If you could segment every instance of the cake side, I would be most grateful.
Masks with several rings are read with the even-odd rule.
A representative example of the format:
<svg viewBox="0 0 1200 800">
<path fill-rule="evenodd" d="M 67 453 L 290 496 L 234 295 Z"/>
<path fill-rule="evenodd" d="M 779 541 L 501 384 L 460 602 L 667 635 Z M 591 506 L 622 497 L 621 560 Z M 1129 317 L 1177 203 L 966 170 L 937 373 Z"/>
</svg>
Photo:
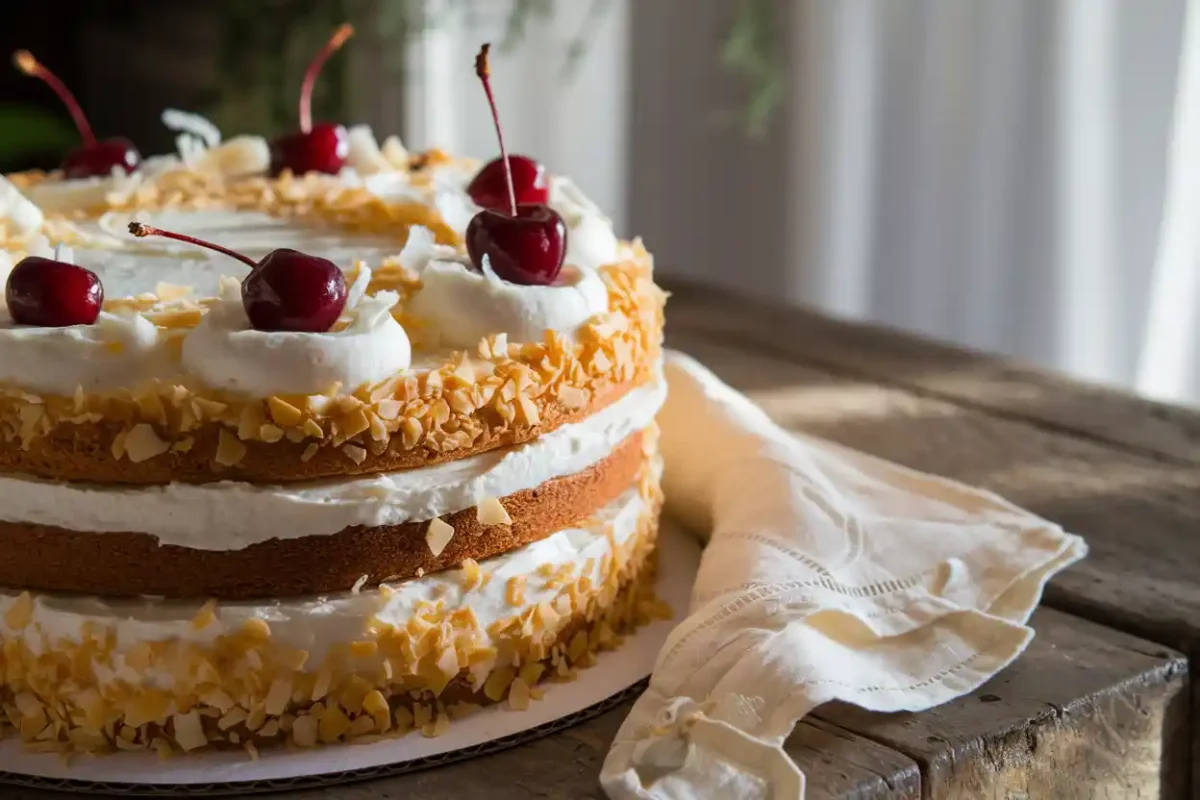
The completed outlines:
<svg viewBox="0 0 1200 800">
<path fill-rule="evenodd" d="M 279 526 L 264 525 L 256 531 L 262 541 L 234 549 L 221 549 L 217 542 L 205 550 L 162 543 L 162 534 L 79 531 L 20 522 L 0 522 L 0 586 L 41 591 L 77 592 L 112 597 L 220 598 L 229 599 L 306 596 L 418 577 L 456 566 L 468 559 L 482 561 L 536 541 L 586 519 L 622 493 L 642 467 L 642 433 L 635 433 L 597 463 L 581 471 L 504 496 L 487 498 L 479 505 L 421 521 L 368 527 L 352 526 L 332 534 L 291 537 Z"/>
<path fill-rule="evenodd" d="M 522 442 L 607 406 L 631 388 L 650 382 L 661 352 L 661 293 L 654 287 L 648 263 L 631 262 L 602 268 L 608 287 L 610 312 L 584 324 L 574 344 L 551 331 L 543 341 L 509 344 L 503 333 L 482 342 L 473 354 L 457 352 L 436 368 L 406 371 L 348 394 L 292 395 L 244 398 L 178 383 L 151 383 L 141 390 L 68 396 L 38 396 L 24 389 L 0 387 L 0 435 L 13 446 L 0 448 L 0 470 L 49 478 L 128 483 L 157 483 L 230 479 L 274 481 L 387 471 L 420 466 Z"/>
<path fill-rule="evenodd" d="M 627 627 L 663 611 L 646 591 L 660 504 L 658 456 L 648 451 L 635 483 L 586 523 L 482 564 L 472 560 L 438 575 L 325 598 L 266 603 L 167 603 L 163 601 L 113 601 L 29 593 L 0 595 L 0 640 L 3 650 L 0 701 L 8 720 L 34 748 L 54 751 L 130 749 L 191 750 L 215 744 L 286 741 L 303 746 L 397 733 L 415 727 L 435 736 L 462 704 L 508 700 L 518 709 L 538 694 L 530 688 L 545 677 L 569 677 L 599 649 L 615 645 Z"/>
</svg>

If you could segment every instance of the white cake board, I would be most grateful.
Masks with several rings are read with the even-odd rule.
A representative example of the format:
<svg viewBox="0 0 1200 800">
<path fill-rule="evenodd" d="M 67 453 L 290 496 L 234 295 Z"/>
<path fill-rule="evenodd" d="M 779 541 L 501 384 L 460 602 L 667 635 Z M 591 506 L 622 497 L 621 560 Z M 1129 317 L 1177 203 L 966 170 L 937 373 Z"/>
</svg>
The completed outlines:
<svg viewBox="0 0 1200 800">
<path fill-rule="evenodd" d="M 130 794 L 217 794 L 292 789 L 402 773 L 504 749 L 584 721 L 640 693 L 643 680 L 650 674 L 666 637 L 685 613 L 702 552 L 698 542 L 665 519 L 659 535 L 657 593 L 674 611 L 673 620 L 652 622 L 624 640 L 618 649 L 600 654 L 596 665 L 580 671 L 575 681 L 545 684 L 545 696 L 518 713 L 502 705 L 487 707 L 469 717 L 453 721 L 447 733 L 433 739 L 416 733 L 363 745 L 339 745 L 310 749 L 264 748 L 255 762 L 242 751 L 219 751 L 182 755 L 163 761 L 151 752 L 123 752 L 100 756 L 78 756 L 67 761 L 55 754 L 29 753 L 15 737 L 0 742 L 0 782 L 50 789 Z"/>
</svg>

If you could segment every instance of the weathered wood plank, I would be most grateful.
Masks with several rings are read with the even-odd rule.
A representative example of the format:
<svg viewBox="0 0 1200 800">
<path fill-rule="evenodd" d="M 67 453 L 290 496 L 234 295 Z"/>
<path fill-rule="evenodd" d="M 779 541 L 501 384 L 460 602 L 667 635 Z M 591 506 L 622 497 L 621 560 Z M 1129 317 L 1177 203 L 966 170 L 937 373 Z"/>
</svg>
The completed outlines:
<svg viewBox="0 0 1200 800">
<path fill-rule="evenodd" d="M 917 764 L 894 751 L 872 741 L 855 735 L 832 724 L 813 718 L 801 722 L 786 743 L 785 749 L 806 774 L 808 797 L 812 799 L 872 800 L 884 797 L 900 800 L 921 800 L 921 780 Z"/>
<path fill-rule="evenodd" d="M 875 382 L 887 383 L 1016 419 L 1032 421 L 1042 427 L 1093 439 L 1155 457 L 1200 465 L 1200 410 L 1153 402 L 1111 388 L 1086 384 L 999 357 L 961 349 L 878 326 L 840 321 L 803 309 L 741 298 L 730 293 L 685 282 L 666 281 L 671 294 L 667 332 L 702 331 L 744 350 L 776 354 Z"/>
<path fill-rule="evenodd" d="M 605 755 L 632 703 L 627 702 L 601 715 L 560 732 L 501 752 L 397 776 L 270 795 L 293 800 L 432 800 L 483 797 L 493 800 L 514 800 L 528 798 L 605 798 L 597 779 Z M 886 747 L 819 720 L 801 722 L 785 747 L 809 778 L 809 800 L 921 800 L 920 774 L 916 762 Z M 17 800 L 55 800 L 79 795 L 17 787 L 0 787 L 0 796 Z"/>
<path fill-rule="evenodd" d="M 631 704 L 626 704 L 598 717 L 554 735 L 466 762 L 371 782 L 289 793 L 288 800 L 379 800 L 395 798 L 440 800 L 449 797 L 527 798 L 604 798 L 597 779 L 606 752 Z M 920 778 L 915 762 L 873 742 L 861 738 L 826 723 L 803 723 L 788 741 L 788 751 L 810 778 L 810 800 L 877 800 L 881 798 L 920 799 Z"/>
<path fill-rule="evenodd" d="M 1187 681 L 1185 658 L 1156 645 L 1049 609 L 1037 612 L 1032 623 L 1039 632 L 1027 652 L 1006 671 L 968 697 L 920 714 L 877 714 L 838 704 L 817 710 L 818 716 L 914 757 L 921 765 L 926 798 L 1055 798 L 1059 800 L 1101 797 L 1180 798 L 1188 796 Z"/>
</svg>

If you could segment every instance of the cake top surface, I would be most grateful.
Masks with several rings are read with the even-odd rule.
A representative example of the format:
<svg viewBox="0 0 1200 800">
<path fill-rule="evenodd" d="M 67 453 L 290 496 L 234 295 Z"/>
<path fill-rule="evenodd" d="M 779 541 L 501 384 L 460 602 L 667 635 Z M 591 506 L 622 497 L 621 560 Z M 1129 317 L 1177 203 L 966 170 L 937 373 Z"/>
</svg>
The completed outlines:
<svg viewBox="0 0 1200 800">
<path fill-rule="evenodd" d="M 510 342 L 538 341 L 550 330 L 571 338 L 584 323 L 611 310 L 600 268 L 637 257 L 637 248 L 617 240 L 610 221 L 565 176 L 548 176 L 548 205 L 564 218 L 567 246 L 563 268 L 552 285 L 521 285 L 473 263 L 463 242 L 471 219 L 480 212 L 467 189 L 479 162 L 434 152 L 411 156 L 393 136 L 380 147 L 368 127 L 351 128 L 346 166 L 336 175 L 270 176 L 266 140 L 243 135 L 222 143 L 197 118 L 186 116 L 178 155 L 147 159 L 133 172 L 70 180 L 57 174 L 19 174 L 0 181 L 0 268 L 7 273 L 26 256 L 67 260 L 97 275 L 105 302 L 94 325 L 21 326 L 7 306 L 0 314 L 0 372 L 0 382 L 28 392 L 59 395 L 135 390 L 146 380 L 196 382 L 209 388 L 252 396 L 321 393 L 337 382 L 345 392 L 415 368 L 433 368 L 456 350 L 473 349 L 488 335 L 504 334 Z M 346 273 L 347 305 L 330 330 L 316 333 L 256 330 L 238 294 L 250 268 L 222 253 L 163 237 L 137 238 L 128 232 L 131 221 L 212 242 L 257 262 L 280 247 L 329 260 Z M 138 343 L 121 358 L 115 350 L 131 341 Z M 103 368 L 94 364 L 97 347 L 105 353 Z M 167 113 L 166 120 L 181 125 L 178 114 Z"/>
</svg>

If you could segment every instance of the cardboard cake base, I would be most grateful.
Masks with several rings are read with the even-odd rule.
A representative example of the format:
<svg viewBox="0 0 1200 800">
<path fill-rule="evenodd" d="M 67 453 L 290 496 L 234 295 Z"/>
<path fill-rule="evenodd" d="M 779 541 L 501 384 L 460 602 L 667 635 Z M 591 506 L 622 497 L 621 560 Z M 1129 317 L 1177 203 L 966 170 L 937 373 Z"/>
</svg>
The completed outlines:
<svg viewBox="0 0 1200 800">
<path fill-rule="evenodd" d="M 504 705 L 492 706 L 452 723 L 447 733 L 433 739 L 416 733 L 363 745 L 339 745 L 300 750 L 283 747 L 261 750 L 257 761 L 251 761 L 243 751 L 217 751 L 178 756 L 162 762 L 155 753 L 125 752 L 101 756 L 77 756 L 65 761 L 60 755 L 28 753 L 14 737 L 0 742 L 0 782 L 47 789 L 144 795 L 205 794 L 212 795 L 292 789 L 368 779 L 422 769 L 505 749 L 591 718 L 640 693 L 667 636 L 685 612 L 700 559 L 700 543 L 664 519 L 659 538 L 657 593 L 675 612 L 671 621 L 656 621 L 626 638 L 618 649 L 600 654 L 596 666 L 580 671 L 576 681 L 544 684 L 546 695 L 523 711 L 512 711 Z"/>
</svg>

